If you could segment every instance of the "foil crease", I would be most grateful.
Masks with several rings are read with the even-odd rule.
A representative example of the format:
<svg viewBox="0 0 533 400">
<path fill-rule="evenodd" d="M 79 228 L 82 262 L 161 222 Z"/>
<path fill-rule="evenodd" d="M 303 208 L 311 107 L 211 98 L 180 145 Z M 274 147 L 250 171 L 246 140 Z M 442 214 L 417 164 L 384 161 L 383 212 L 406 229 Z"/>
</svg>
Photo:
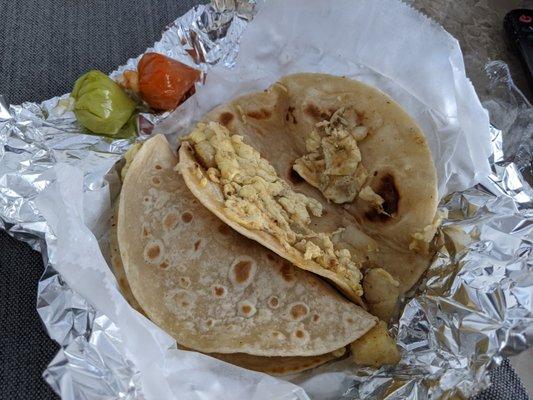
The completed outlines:
<svg viewBox="0 0 533 400">
<path fill-rule="evenodd" d="M 79 337 L 90 338 L 93 325 L 97 312 L 85 299 L 70 288 L 52 266 L 48 264 L 38 286 L 37 311 L 40 317 L 47 328 L 48 333 L 50 337 L 62 346 L 67 346 L 74 340 Z"/>
<path fill-rule="evenodd" d="M 491 99 L 483 104 L 491 113 L 493 154 L 491 160 L 492 174 L 475 187 L 445 196 L 440 205 L 449 211 L 436 239 L 437 255 L 416 293 L 407 300 L 398 322 L 392 329 L 402 351 L 402 360 L 396 367 L 377 370 L 351 369 L 342 389 L 344 399 L 429 399 L 473 396 L 489 384 L 487 371 L 505 356 L 520 352 L 533 344 L 533 193 L 532 189 L 533 109 L 512 82 L 506 64 L 492 61 L 486 68 Z M 114 140 L 85 134 L 74 118 L 68 94 L 42 102 L 8 106 L 0 96 L 0 226 L 18 239 L 26 241 L 42 252 L 47 267 L 38 287 L 37 309 L 51 337 L 60 344 L 61 349 L 44 373 L 44 378 L 63 399 L 99 399 L 103 398 L 144 399 L 137 369 L 125 354 L 120 329 L 66 284 L 47 261 L 47 254 L 55 250 L 44 245 L 43 238 L 51 230 L 34 205 L 35 196 L 55 181 L 49 169 L 59 162 L 66 162 L 84 171 L 84 191 L 95 191 L 107 184 L 106 176 L 130 145 L 133 139 Z M 255 1 L 215 0 L 211 4 L 197 6 L 171 24 L 157 43 L 146 51 L 157 51 L 207 71 L 214 64 L 232 67 L 237 56 L 239 38 L 255 11 Z M 141 114 L 141 140 L 165 120 L 170 113 L 159 115 Z M 140 57 L 130 60 L 110 76 L 116 77 L 124 71 L 135 67 Z"/>
<path fill-rule="evenodd" d="M 81 333 L 77 336 L 71 335 L 70 340 L 58 353 L 50 363 L 43 376 L 46 381 L 62 399 L 87 399 L 118 398 L 128 400 L 143 400 L 142 387 L 138 373 L 132 362 L 125 357 L 120 330 L 108 317 L 92 310 L 88 304 L 86 310 L 82 307 L 78 308 L 84 301 L 74 292 L 69 300 L 67 293 L 70 289 L 64 288 L 63 292 L 66 298 L 66 311 L 74 315 L 72 322 L 86 317 L 86 322 L 90 323 L 90 332 Z M 60 280 L 59 276 L 48 270 L 53 280 Z M 65 318 L 61 323 L 67 330 L 69 319 Z M 43 290 L 39 295 L 48 294 L 50 290 Z M 80 304 L 73 304 L 73 299 L 79 300 Z"/>
</svg>

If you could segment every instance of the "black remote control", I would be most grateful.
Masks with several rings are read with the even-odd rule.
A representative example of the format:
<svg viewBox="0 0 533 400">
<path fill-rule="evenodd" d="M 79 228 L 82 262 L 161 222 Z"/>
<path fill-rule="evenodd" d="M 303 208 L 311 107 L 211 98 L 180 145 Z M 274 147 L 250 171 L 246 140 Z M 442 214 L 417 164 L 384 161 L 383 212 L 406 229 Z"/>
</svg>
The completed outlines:
<svg viewBox="0 0 533 400">
<path fill-rule="evenodd" d="M 527 78 L 532 91 L 533 91 L 533 10 L 525 9 L 517 9 L 509 12 L 504 19 L 504 28 L 511 48 L 519 57 L 524 67 Z"/>
</svg>

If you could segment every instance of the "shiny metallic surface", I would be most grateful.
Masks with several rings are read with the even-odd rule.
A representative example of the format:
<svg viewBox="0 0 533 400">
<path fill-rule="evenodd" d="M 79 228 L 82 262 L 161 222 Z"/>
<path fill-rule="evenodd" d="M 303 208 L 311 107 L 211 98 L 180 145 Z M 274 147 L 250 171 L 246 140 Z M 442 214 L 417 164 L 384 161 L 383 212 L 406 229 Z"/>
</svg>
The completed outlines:
<svg viewBox="0 0 533 400">
<path fill-rule="evenodd" d="M 73 102 L 68 93 L 37 104 L 28 102 L 21 105 L 8 105 L 0 95 L 0 226 L 16 238 L 28 242 L 34 249 L 42 251 L 47 268 L 38 286 L 37 310 L 50 336 L 63 347 L 44 373 L 44 378 L 63 399 L 99 399 L 103 398 L 144 399 L 137 370 L 125 354 L 119 328 L 97 310 L 83 297 L 71 289 L 47 261 L 56 249 L 44 245 L 43 236 L 51 234 L 50 227 L 37 210 L 34 203 L 36 196 L 54 182 L 56 177 L 51 168 L 58 163 L 67 163 L 83 171 L 85 193 L 96 192 L 110 181 L 109 173 L 132 143 L 132 139 L 111 139 L 85 133 L 72 112 Z M 238 40 L 255 10 L 255 1 L 217 1 L 212 4 L 197 6 L 175 21 L 163 34 L 162 39 L 147 51 L 160 52 L 206 71 L 210 65 L 219 64 L 232 67 L 238 50 Z M 162 123 L 172 112 L 160 114 L 139 113 L 139 140 L 146 139 L 156 126 L 166 126 Z M 139 57 L 130 60 L 110 76 L 115 77 L 125 70 L 135 68 Z M 180 120 L 186 120 L 182 114 Z"/>
<path fill-rule="evenodd" d="M 49 365 L 43 376 L 53 389 L 64 399 L 93 399 L 112 398 L 132 400 L 140 400 L 144 399 L 140 382 L 134 366 L 124 355 L 120 333 L 117 328 L 106 316 L 98 315 L 93 321 L 92 332 L 88 338 L 84 335 L 76 336 L 68 345 L 61 349 Z"/>
<path fill-rule="evenodd" d="M 37 310 L 48 331 L 49 336 L 62 346 L 68 346 L 68 344 L 78 337 L 91 337 L 94 320 L 97 312 L 85 299 L 75 292 L 66 284 L 58 273 L 54 270 L 52 266 L 48 265 L 39 283 L 38 288 Z"/>
<path fill-rule="evenodd" d="M 533 109 L 513 83 L 506 65 L 500 62 L 490 62 L 486 67 L 493 98 L 484 104 L 491 112 L 491 120 L 502 128 L 491 127 L 493 153 L 491 159 L 492 174 L 481 184 L 467 190 L 450 194 L 443 199 L 440 206 L 448 210 L 448 217 L 439 230 L 435 243 L 440 243 L 436 256 L 421 283 L 416 295 L 407 302 L 398 323 L 394 328 L 402 354 L 402 361 L 395 367 L 371 372 L 364 370 L 355 371 L 356 377 L 344 397 L 352 399 L 363 398 L 405 399 L 471 397 L 489 384 L 487 369 L 501 361 L 501 356 L 517 354 L 533 345 L 533 192 L 526 176 L 533 160 L 532 117 L 525 118 L 523 114 L 531 116 Z"/>
<path fill-rule="evenodd" d="M 482 183 L 465 191 L 449 194 L 440 203 L 449 212 L 435 240 L 437 255 L 416 292 L 408 298 L 398 322 L 391 330 L 396 333 L 403 359 L 396 367 L 377 370 L 347 367 L 339 389 L 344 399 L 423 399 L 450 398 L 455 395 L 471 396 L 489 384 L 487 370 L 504 356 L 519 352 L 533 345 L 533 199 L 531 166 L 533 146 L 533 109 L 513 84 L 505 64 L 496 62 L 487 65 L 486 69 L 491 97 L 483 103 L 492 116 L 492 175 L 479 178 Z M 35 248 L 42 251 L 46 261 L 55 251 L 52 240 L 46 247 L 41 239 L 54 231 L 39 213 L 34 202 L 36 196 L 56 181 L 52 167 L 61 162 L 74 166 L 83 172 L 84 193 L 91 194 L 111 183 L 115 163 L 121 160 L 133 139 L 112 139 L 85 134 L 74 118 L 71 101 L 68 94 L 42 102 L 9 106 L 0 98 L 0 226 L 19 239 L 27 241 Z M 38 287 L 37 309 L 50 335 L 63 347 L 43 374 L 48 383 L 66 400 L 111 398 L 144 399 L 138 371 L 125 352 L 119 327 L 67 285 L 49 264 Z M 150 51 L 158 51 L 207 71 L 211 65 L 233 66 L 238 52 L 238 39 L 255 13 L 255 1 L 214 0 L 212 4 L 197 6 L 174 22 Z M 144 113 L 139 116 L 140 141 L 156 130 L 167 131 L 178 121 L 183 128 L 190 122 L 194 96 L 176 112 L 157 115 Z M 339 369 L 336 363 L 310 372 L 313 379 Z M 135 67 L 139 58 L 130 60 L 111 76 Z M 91 226 L 92 216 L 87 214 L 87 222 L 97 237 L 99 218 Z M 166 118 L 177 112 L 182 118 Z"/>
</svg>

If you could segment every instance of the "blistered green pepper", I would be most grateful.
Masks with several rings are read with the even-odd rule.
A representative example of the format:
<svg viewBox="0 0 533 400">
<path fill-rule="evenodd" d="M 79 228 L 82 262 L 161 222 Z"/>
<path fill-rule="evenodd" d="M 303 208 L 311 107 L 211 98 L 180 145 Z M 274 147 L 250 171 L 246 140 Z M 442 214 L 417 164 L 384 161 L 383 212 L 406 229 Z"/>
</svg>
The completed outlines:
<svg viewBox="0 0 533 400">
<path fill-rule="evenodd" d="M 96 70 L 92 70 L 78 78 L 75 84 L 71 95 L 75 100 L 74 111 L 79 123 L 92 132 L 97 134 L 112 135 L 116 135 L 128 121 L 135 108 L 134 102 L 119 85 L 102 72 Z"/>
</svg>

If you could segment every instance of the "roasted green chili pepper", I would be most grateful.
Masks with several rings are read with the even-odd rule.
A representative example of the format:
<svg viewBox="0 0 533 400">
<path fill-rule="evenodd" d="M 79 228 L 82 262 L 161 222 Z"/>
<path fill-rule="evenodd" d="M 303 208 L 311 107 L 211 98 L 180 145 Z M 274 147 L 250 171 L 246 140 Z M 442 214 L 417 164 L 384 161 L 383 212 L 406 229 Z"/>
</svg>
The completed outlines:
<svg viewBox="0 0 533 400">
<path fill-rule="evenodd" d="M 96 70 L 92 70 L 83 75 L 76 81 L 71 95 L 75 100 L 74 111 L 79 123 L 92 132 L 97 134 L 112 135 L 116 135 L 128 121 L 132 114 L 135 108 L 135 103 L 128 96 L 122 88 L 106 75 L 101 72 Z"/>
</svg>

